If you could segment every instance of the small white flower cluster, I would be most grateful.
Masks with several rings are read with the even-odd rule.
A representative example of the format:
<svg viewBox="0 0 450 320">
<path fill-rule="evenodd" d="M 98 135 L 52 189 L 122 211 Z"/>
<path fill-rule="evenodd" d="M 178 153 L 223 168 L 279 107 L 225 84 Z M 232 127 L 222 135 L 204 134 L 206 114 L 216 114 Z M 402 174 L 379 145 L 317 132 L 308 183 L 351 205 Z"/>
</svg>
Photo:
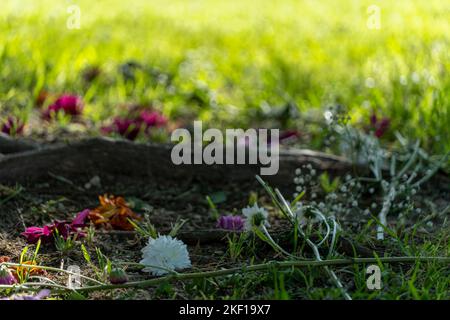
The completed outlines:
<svg viewBox="0 0 450 320">
<path fill-rule="evenodd" d="M 245 217 L 245 222 L 244 226 L 245 230 L 250 231 L 252 230 L 254 226 L 260 226 L 265 225 L 263 226 L 269 227 L 270 225 L 268 222 L 268 211 L 264 208 L 259 208 L 256 202 L 252 207 L 248 206 L 248 207 L 242 209 L 242 212 Z"/>
<path fill-rule="evenodd" d="M 302 167 L 295 170 L 295 175 L 294 182 L 296 185 L 294 196 L 295 199 L 302 191 L 308 192 L 312 199 L 316 198 L 317 196 L 316 190 L 313 188 L 316 187 L 316 178 L 317 172 L 310 163 L 306 165 L 302 165 Z"/>
<path fill-rule="evenodd" d="M 143 259 L 139 262 L 146 267 L 142 271 L 153 273 L 151 274 L 158 276 L 170 273 L 170 271 L 179 270 L 192 267 L 187 247 L 183 242 L 170 236 L 160 236 L 156 239 L 150 238 L 147 245 L 147 246 L 142 249 L 143 255 Z"/>
<path fill-rule="evenodd" d="M 316 208 L 326 215 L 335 215 L 344 216 L 348 214 L 362 214 L 363 210 L 359 207 L 360 205 L 361 197 L 365 190 L 363 185 L 349 174 L 344 177 L 343 181 L 339 181 L 334 191 L 328 193 L 323 187 L 321 181 L 322 177 L 317 172 L 311 164 L 306 164 L 295 170 L 294 184 L 296 185 L 296 191 L 294 194 L 294 198 L 298 196 L 300 192 L 306 191 L 307 192 L 302 201 L 296 204 L 296 214 L 301 224 L 305 224 L 307 220 L 304 214 L 307 208 Z M 302 204 L 308 204 L 305 206 Z M 367 211 L 364 213 L 367 215 Z"/>
</svg>

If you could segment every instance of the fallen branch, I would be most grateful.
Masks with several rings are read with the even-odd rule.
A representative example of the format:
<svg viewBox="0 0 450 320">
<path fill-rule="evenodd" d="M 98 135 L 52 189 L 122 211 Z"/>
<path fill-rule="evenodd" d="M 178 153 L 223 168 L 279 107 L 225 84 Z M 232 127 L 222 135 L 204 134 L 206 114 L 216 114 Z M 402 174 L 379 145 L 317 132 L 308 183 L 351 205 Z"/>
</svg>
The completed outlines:
<svg viewBox="0 0 450 320">
<path fill-rule="evenodd" d="M 115 140 L 104 138 L 94 138 L 64 145 L 48 146 L 35 150 L 8 155 L 0 159 L 0 183 L 14 183 L 32 184 L 38 182 L 48 182 L 52 180 L 50 175 L 62 177 L 75 183 L 81 179 L 89 179 L 94 175 L 113 177 L 118 180 L 133 181 L 172 182 L 178 184 L 182 181 L 202 181 L 202 183 L 210 183 L 238 181 L 253 181 L 255 175 L 259 173 L 261 165 L 251 165 L 247 164 L 237 165 L 174 165 L 171 160 L 171 153 L 172 145 L 151 143 L 141 144 L 123 140 Z M 354 169 L 351 163 L 343 158 L 309 150 L 280 150 L 280 169 L 277 175 L 267 176 L 267 180 L 281 187 L 292 186 L 292 173 L 303 164 L 310 163 L 319 170 L 328 171 L 332 174 L 342 174 Z"/>
</svg>

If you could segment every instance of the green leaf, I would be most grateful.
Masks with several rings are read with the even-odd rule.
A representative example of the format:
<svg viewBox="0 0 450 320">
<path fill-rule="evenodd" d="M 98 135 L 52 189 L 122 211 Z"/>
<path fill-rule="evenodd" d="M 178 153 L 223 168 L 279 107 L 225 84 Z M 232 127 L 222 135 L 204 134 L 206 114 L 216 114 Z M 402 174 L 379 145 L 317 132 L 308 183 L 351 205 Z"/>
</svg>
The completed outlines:
<svg viewBox="0 0 450 320">
<path fill-rule="evenodd" d="M 320 184 L 323 190 L 327 193 L 331 193 L 335 191 L 336 191 L 340 184 L 340 178 L 338 177 L 336 177 L 331 183 L 330 178 L 327 172 L 325 172 L 321 174 L 319 178 Z"/>
<path fill-rule="evenodd" d="M 218 204 L 226 202 L 227 198 L 227 196 L 225 192 L 223 191 L 218 191 L 220 192 L 216 192 L 210 195 L 210 199 L 214 204 Z"/>
<path fill-rule="evenodd" d="M 296 203 L 302 199 L 306 192 L 307 191 L 304 191 L 300 193 L 291 203 L 291 207 L 294 207 Z"/>
<path fill-rule="evenodd" d="M 91 258 L 85 246 L 84 245 L 83 243 L 81 246 L 81 249 L 85 260 L 89 263 L 91 263 Z"/>
<path fill-rule="evenodd" d="M 67 296 L 67 300 L 87 300 L 87 298 L 83 295 L 76 291 L 73 291 Z"/>
<path fill-rule="evenodd" d="M 24 261 L 25 263 L 25 256 L 28 251 L 29 247 L 27 245 L 22 251 L 20 257 L 20 263 L 21 265 Z"/>
<path fill-rule="evenodd" d="M 220 216 L 220 215 L 213 201 L 210 197 L 211 196 L 206 196 L 206 199 L 210 208 L 212 213 L 212 217 L 217 220 Z"/>
<path fill-rule="evenodd" d="M 41 239 L 39 239 L 36 245 L 36 247 L 33 258 L 33 261 L 35 261 L 38 255 L 41 245 Z"/>
</svg>

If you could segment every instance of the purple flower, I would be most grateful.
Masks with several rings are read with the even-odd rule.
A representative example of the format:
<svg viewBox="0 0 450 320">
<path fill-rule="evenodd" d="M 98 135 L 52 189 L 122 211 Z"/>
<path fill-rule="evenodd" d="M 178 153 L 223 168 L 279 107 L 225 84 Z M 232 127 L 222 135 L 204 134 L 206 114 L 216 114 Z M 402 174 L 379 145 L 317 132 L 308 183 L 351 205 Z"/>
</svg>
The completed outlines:
<svg viewBox="0 0 450 320">
<path fill-rule="evenodd" d="M 81 115 L 83 109 L 83 105 L 82 100 L 78 96 L 65 94 L 60 97 L 51 105 L 47 109 L 43 114 L 43 117 L 48 120 L 49 120 L 55 115 L 60 112 L 64 113 L 71 116 L 77 116 Z"/>
<path fill-rule="evenodd" d="M 381 138 L 389 128 L 390 124 L 390 120 L 387 118 L 383 118 L 378 124 L 374 134 L 377 138 Z"/>
<path fill-rule="evenodd" d="M 15 278 L 9 269 L 5 266 L 0 266 L 0 285 L 12 285 L 16 283 L 17 282 Z"/>
<path fill-rule="evenodd" d="M 370 123 L 372 127 L 375 127 L 378 121 L 377 116 L 376 114 L 372 114 L 370 117 Z"/>
<path fill-rule="evenodd" d="M 13 295 L 9 297 L 0 299 L 1 300 L 41 300 L 48 297 L 50 294 L 50 290 L 46 289 L 42 290 L 37 294 L 35 295 L 29 295 L 21 294 Z"/>
<path fill-rule="evenodd" d="M 23 133 L 24 125 L 24 123 L 18 119 L 11 116 L 7 118 L 7 120 L 2 123 L 1 128 L 1 132 L 8 135 L 18 135 Z"/>
<path fill-rule="evenodd" d="M 244 225 L 244 219 L 240 216 L 226 215 L 228 216 L 222 216 L 218 219 L 216 227 L 222 229 L 235 231 L 239 231 L 243 229 Z"/>
<path fill-rule="evenodd" d="M 374 135 L 378 138 L 380 138 L 386 133 L 390 126 L 390 119 L 385 117 L 380 120 L 378 118 L 376 114 L 372 114 L 370 118 L 370 129 L 374 131 Z"/>
</svg>

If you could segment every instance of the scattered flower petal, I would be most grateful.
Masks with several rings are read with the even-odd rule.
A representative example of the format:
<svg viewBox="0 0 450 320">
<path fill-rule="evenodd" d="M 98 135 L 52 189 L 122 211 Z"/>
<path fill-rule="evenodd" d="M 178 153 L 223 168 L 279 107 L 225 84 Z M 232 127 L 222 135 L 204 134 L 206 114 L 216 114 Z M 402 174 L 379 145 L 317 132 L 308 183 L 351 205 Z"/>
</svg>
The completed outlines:
<svg viewBox="0 0 450 320">
<path fill-rule="evenodd" d="M 107 229 L 123 230 L 128 231 L 134 230 L 134 226 L 130 223 L 128 219 L 136 220 L 140 220 L 142 218 L 132 211 L 128 205 L 123 197 L 119 197 L 111 196 L 103 195 L 105 196 L 99 196 L 100 206 L 95 209 L 90 211 L 89 215 L 89 219 L 93 222 L 95 226 L 101 227 L 105 227 Z"/>
<path fill-rule="evenodd" d="M 82 228 L 86 226 L 86 220 L 90 212 L 89 210 L 84 210 L 80 212 L 72 222 L 64 221 L 55 221 L 51 224 L 40 227 L 33 226 L 26 228 L 22 235 L 27 238 L 27 242 L 32 244 L 37 243 L 40 238 L 42 243 L 48 243 L 53 242 L 56 234 L 58 234 L 65 239 L 72 235 L 76 234 L 78 238 L 84 237 L 86 234 L 78 229 Z"/>
<path fill-rule="evenodd" d="M 179 270 L 192 267 L 187 247 L 183 242 L 170 236 L 160 236 L 156 239 L 150 238 L 147 246 L 143 248 L 143 259 L 139 262 L 146 267 L 142 270 L 158 276 L 170 273 L 170 271 Z"/>
<path fill-rule="evenodd" d="M 156 111 L 151 111 L 145 110 L 141 112 L 140 117 L 140 118 L 145 125 L 147 130 L 152 127 L 162 127 L 166 125 L 167 123 L 167 118 L 163 115 Z"/>
<path fill-rule="evenodd" d="M 135 119 L 131 119 L 116 117 L 113 121 L 113 123 L 109 126 L 104 127 L 101 129 L 104 134 L 116 133 L 129 140 L 135 140 L 141 130 L 142 122 Z"/>
<path fill-rule="evenodd" d="M 89 209 L 86 209 L 77 214 L 77 215 L 73 221 L 72 220 L 71 227 L 74 228 L 82 228 L 86 226 L 86 221 L 88 218 L 90 211 Z"/>
<path fill-rule="evenodd" d="M 12 285 L 16 283 L 17 282 L 15 277 L 14 277 L 12 273 L 6 266 L 0 265 L 0 285 Z"/>
<path fill-rule="evenodd" d="M 242 230 L 244 227 L 244 223 L 245 223 L 244 219 L 240 216 L 226 215 L 228 216 L 221 216 L 218 220 L 217 224 L 217 228 L 223 229 L 227 230 L 238 231 Z"/>
<path fill-rule="evenodd" d="M 50 294 L 51 293 L 50 290 L 46 289 L 42 290 L 37 294 L 35 295 L 17 294 L 16 294 L 6 298 L 1 298 L 0 300 L 41 300 L 47 298 Z"/>
</svg>

